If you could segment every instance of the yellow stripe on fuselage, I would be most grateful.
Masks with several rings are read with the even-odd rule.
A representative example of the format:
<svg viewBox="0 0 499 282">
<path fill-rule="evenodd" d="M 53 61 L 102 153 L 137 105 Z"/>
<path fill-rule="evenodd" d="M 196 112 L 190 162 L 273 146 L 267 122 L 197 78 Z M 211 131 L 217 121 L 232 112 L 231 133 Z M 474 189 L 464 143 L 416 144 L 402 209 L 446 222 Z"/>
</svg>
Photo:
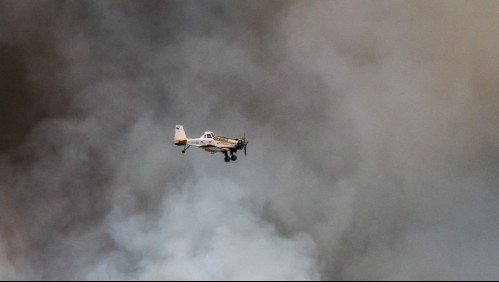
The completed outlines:
<svg viewBox="0 0 499 282">
<path fill-rule="evenodd" d="M 185 139 L 177 139 L 173 140 L 174 144 L 177 145 L 186 145 L 188 140 L 190 140 L 193 138 L 187 138 Z"/>
<path fill-rule="evenodd" d="M 215 136 L 213 139 L 216 141 L 218 141 L 225 142 L 230 144 L 237 145 L 238 143 L 238 141 L 233 139 L 219 136 Z"/>
</svg>

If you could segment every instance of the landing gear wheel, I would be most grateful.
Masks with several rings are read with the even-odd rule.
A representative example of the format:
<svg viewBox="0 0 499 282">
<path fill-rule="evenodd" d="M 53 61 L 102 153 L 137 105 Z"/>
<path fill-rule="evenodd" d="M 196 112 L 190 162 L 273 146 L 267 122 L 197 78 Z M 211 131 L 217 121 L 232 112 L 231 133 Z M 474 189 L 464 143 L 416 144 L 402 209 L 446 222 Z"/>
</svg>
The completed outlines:
<svg viewBox="0 0 499 282">
<path fill-rule="evenodd" d="M 231 161 L 231 158 L 227 156 L 225 158 L 225 162 L 227 162 L 227 163 Z"/>
<path fill-rule="evenodd" d="M 237 160 L 237 156 L 236 155 L 232 155 L 231 158 L 231 160 L 235 162 Z"/>
</svg>

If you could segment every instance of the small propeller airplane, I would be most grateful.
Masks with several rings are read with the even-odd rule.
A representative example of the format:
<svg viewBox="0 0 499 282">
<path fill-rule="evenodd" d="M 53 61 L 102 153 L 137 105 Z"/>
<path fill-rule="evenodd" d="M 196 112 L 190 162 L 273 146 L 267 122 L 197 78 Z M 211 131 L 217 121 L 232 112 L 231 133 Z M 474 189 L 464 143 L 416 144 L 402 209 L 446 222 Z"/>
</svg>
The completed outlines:
<svg viewBox="0 0 499 282">
<path fill-rule="evenodd" d="M 182 125 L 177 125 L 175 129 L 174 144 L 178 146 L 184 146 L 184 149 L 182 151 L 183 154 L 192 146 L 198 147 L 204 150 L 213 154 L 218 152 L 225 153 L 225 162 L 236 161 L 238 157 L 234 154 L 239 150 L 244 150 L 245 155 L 246 157 L 248 141 L 246 141 L 246 137 L 240 138 L 229 138 L 215 135 L 213 132 L 209 131 L 205 132 L 200 138 L 188 138 L 185 133 L 184 129 Z"/>
</svg>

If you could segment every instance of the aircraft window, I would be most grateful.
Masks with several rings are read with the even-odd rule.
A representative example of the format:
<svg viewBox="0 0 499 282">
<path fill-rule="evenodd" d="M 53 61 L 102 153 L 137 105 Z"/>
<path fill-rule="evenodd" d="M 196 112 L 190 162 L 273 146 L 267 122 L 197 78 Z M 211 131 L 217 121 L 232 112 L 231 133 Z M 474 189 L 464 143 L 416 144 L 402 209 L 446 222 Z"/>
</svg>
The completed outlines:
<svg viewBox="0 0 499 282">
<path fill-rule="evenodd" d="M 212 138 L 212 136 L 213 135 L 209 134 L 208 133 L 207 138 Z"/>
</svg>

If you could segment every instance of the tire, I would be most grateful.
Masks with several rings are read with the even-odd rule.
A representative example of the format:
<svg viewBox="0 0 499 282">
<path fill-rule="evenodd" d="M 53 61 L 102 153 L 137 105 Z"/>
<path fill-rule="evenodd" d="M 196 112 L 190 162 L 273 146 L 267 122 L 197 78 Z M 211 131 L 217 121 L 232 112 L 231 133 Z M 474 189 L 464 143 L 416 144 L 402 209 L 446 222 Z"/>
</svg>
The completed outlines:
<svg viewBox="0 0 499 282">
<path fill-rule="evenodd" d="M 237 160 L 237 156 L 236 155 L 232 155 L 231 158 L 231 160 L 235 162 Z"/>
<path fill-rule="evenodd" d="M 225 162 L 227 162 L 227 163 L 231 161 L 231 158 L 227 156 L 225 158 Z"/>
</svg>

